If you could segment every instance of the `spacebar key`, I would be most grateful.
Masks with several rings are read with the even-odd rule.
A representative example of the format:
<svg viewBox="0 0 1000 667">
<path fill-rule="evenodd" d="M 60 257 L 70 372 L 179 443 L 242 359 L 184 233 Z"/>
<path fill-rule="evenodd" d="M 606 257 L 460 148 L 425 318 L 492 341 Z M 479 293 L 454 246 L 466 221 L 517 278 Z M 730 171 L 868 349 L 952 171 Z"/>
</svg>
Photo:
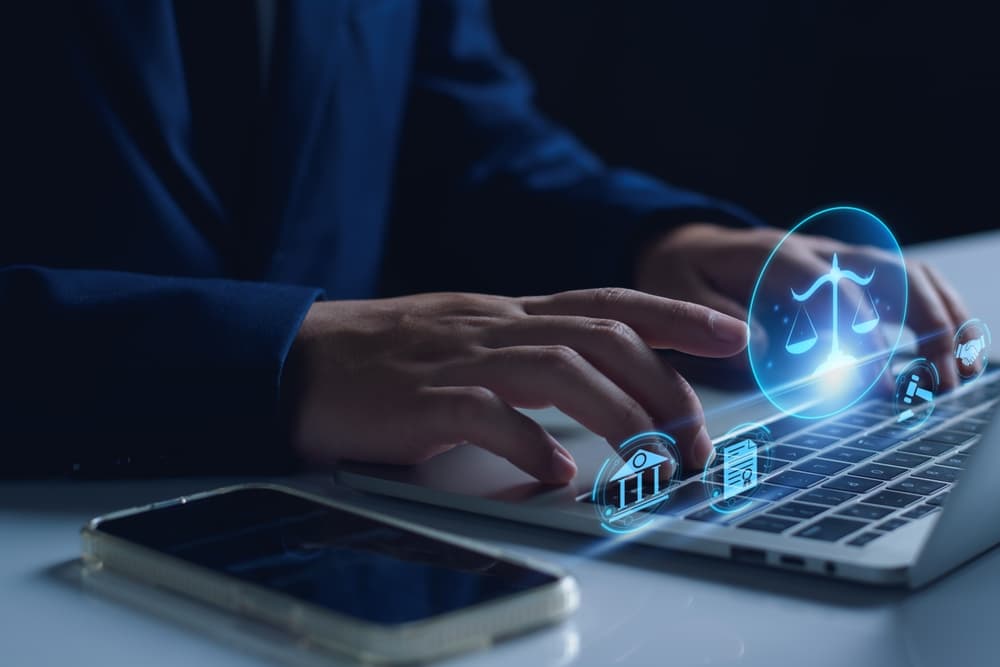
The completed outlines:
<svg viewBox="0 0 1000 667">
<path fill-rule="evenodd" d="M 865 522 L 851 520 L 834 517 L 826 517 L 793 534 L 799 537 L 824 541 L 834 542 L 866 526 Z"/>
</svg>

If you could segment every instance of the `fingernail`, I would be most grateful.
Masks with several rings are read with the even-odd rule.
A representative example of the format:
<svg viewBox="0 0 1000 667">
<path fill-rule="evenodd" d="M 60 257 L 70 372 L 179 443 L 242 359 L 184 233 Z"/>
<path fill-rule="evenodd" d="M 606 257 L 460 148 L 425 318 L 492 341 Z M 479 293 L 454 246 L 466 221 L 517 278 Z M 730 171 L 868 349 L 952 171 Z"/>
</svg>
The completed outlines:
<svg viewBox="0 0 1000 667">
<path fill-rule="evenodd" d="M 748 336 L 747 324 L 740 320 L 721 313 L 713 313 L 711 324 L 713 334 L 718 340 L 729 343 L 737 343 L 746 344 Z"/>
<path fill-rule="evenodd" d="M 768 344 L 768 336 L 766 330 L 757 322 L 754 321 L 750 329 L 748 344 L 753 346 L 754 351 L 762 353 L 766 351 Z"/>
<path fill-rule="evenodd" d="M 567 482 L 573 479 L 577 471 L 577 467 L 571 455 L 565 449 L 560 446 L 554 446 L 552 452 L 551 470 L 552 472 L 553 480 L 559 482 Z"/>
</svg>

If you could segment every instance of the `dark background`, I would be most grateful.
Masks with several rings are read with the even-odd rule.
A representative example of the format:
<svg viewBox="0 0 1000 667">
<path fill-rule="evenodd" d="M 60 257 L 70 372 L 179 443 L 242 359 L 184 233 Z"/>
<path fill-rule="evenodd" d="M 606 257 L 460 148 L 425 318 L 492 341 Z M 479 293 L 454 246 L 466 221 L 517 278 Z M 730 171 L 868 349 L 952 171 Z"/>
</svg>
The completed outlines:
<svg viewBox="0 0 1000 667">
<path fill-rule="evenodd" d="M 998 227 L 993 201 L 1000 153 L 1000 12 L 990 3 L 841 1 L 494 0 L 497 30 L 507 50 L 520 59 L 537 81 L 539 107 L 567 126 L 610 163 L 637 167 L 672 182 L 738 202 L 773 224 L 788 227 L 815 209 L 837 202 L 865 206 L 886 220 L 903 244 Z"/>
</svg>

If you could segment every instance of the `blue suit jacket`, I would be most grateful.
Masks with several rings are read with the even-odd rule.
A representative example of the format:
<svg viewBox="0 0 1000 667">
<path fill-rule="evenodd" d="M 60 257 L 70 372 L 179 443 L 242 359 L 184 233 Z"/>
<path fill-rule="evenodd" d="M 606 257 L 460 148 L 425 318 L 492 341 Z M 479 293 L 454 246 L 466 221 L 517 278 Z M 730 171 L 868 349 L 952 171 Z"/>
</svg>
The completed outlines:
<svg viewBox="0 0 1000 667">
<path fill-rule="evenodd" d="M 737 209 L 629 171 L 609 168 L 532 108 L 530 83 L 499 48 L 483 1 L 326 0 L 278 2 L 270 37 L 256 34 L 251 2 L 96 1 L 33 3 L 3 29 L 16 52 L 7 60 L 6 161 L 19 174 L 6 198 L 0 252 L 3 459 L 0 470 L 134 472 L 270 466 L 283 457 L 285 428 L 279 398 L 282 367 L 299 323 L 315 299 L 367 298 L 383 294 L 452 288 L 518 294 L 626 282 L 635 244 L 648 230 L 682 219 L 742 217 Z M 265 69 L 256 62 L 261 39 L 271 40 Z"/>
</svg>

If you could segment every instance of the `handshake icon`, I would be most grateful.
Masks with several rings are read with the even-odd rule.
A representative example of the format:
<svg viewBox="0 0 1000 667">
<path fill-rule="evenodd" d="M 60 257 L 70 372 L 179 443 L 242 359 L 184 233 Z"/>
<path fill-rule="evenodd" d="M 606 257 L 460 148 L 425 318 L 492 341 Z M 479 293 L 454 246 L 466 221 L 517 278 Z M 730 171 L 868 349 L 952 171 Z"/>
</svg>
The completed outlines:
<svg viewBox="0 0 1000 667">
<path fill-rule="evenodd" d="M 982 334 L 981 336 L 968 342 L 962 343 L 956 347 L 955 357 L 960 360 L 963 365 L 967 367 L 973 366 L 985 347 L 985 338 Z"/>
</svg>

